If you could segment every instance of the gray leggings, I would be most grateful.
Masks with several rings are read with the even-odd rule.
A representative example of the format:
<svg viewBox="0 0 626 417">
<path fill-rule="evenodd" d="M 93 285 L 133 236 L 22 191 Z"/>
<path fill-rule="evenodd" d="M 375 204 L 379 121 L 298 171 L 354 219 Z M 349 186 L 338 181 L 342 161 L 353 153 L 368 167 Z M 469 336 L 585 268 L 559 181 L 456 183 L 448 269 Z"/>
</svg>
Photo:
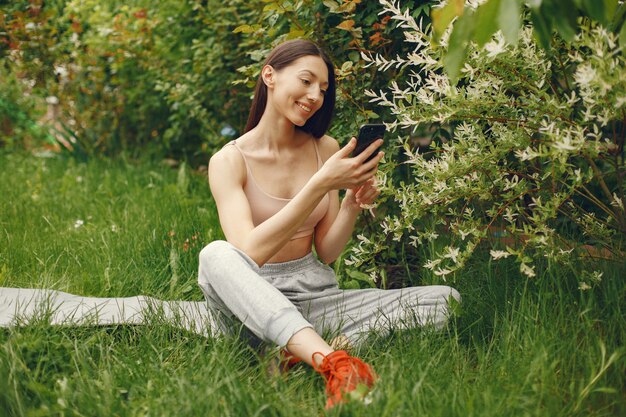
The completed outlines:
<svg viewBox="0 0 626 417">
<path fill-rule="evenodd" d="M 200 254 L 199 271 L 199 284 L 223 332 L 232 332 L 235 317 L 258 338 L 284 347 L 292 336 L 303 328 L 313 327 L 319 334 L 330 337 L 345 335 L 352 344 L 359 344 L 370 331 L 386 332 L 393 328 L 405 329 L 429 324 L 439 328 L 447 321 L 449 296 L 460 302 L 460 294 L 451 287 L 438 285 L 389 290 L 372 289 L 354 290 L 339 290 L 334 272 L 329 266 L 323 264 L 311 253 L 302 258 L 282 263 L 266 264 L 259 268 L 252 259 L 226 241 L 215 241 L 204 247 Z"/>
</svg>

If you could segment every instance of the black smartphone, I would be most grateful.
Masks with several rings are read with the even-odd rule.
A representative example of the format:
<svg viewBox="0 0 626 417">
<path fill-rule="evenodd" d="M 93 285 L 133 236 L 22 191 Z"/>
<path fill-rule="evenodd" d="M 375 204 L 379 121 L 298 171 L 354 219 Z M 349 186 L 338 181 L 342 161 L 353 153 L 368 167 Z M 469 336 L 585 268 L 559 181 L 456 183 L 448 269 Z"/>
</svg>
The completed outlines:
<svg viewBox="0 0 626 417">
<path fill-rule="evenodd" d="M 353 157 L 358 155 L 362 152 L 373 142 L 380 138 L 382 139 L 386 130 L 385 124 L 365 124 L 360 127 L 359 132 L 357 138 L 357 144 L 355 149 L 352 154 Z M 367 162 L 374 158 L 378 153 L 378 151 L 374 151 L 364 162 Z"/>
</svg>

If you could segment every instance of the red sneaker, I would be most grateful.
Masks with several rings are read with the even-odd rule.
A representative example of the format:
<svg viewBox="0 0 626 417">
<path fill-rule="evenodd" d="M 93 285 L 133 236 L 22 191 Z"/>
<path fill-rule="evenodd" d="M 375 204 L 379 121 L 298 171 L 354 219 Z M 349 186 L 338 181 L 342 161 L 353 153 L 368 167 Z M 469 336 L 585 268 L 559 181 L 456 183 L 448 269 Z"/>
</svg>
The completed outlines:
<svg viewBox="0 0 626 417">
<path fill-rule="evenodd" d="M 314 369 L 322 374 L 326 381 L 326 393 L 328 399 L 326 405 L 327 409 L 341 403 L 344 403 L 353 398 L 363 399 L 373 385 L 377 377 L 372 368 L 361 360 L 355 357 L 350 356 L 346 351 L 340 350 L 331 353 L 325 356 L 317 351 L 313 356 Z M 320 365 L 315 365 L 315 355 L 322 355 L 324 358 Z"/>
</svg>

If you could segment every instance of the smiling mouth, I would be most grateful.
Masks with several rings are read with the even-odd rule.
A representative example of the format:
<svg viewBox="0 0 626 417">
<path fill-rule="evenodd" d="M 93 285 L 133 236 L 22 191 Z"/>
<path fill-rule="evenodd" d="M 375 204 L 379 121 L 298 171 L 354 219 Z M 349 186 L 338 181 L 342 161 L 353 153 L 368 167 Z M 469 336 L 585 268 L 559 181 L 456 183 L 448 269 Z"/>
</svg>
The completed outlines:
<svg viewBox="0 0 626 417">
<path fill-rule="evenodd" d="M 306 112 L 311 112 L 311 108 L 299 102 L 296 102 L 297 105 Z"/>
</svg>

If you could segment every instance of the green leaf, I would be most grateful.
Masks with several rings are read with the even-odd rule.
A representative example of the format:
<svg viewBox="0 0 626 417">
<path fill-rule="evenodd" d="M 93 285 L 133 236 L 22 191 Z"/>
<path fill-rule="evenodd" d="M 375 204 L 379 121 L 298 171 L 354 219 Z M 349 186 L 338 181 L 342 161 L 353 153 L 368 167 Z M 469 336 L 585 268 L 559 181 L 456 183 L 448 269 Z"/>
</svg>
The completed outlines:
<svg viewBox="0 0 626 417">
<path fill-rule="evenodd" d="M 454 18 L 463 14 L 463 0 L 450 0 L 444 7 L 438 8 L 433 8 L 431 12 L 431 17 L 433 24 L 433 32 L 435 36 L 435 40 L 438 40 L 445 31 L 449 24 Z"/>
<path fill-rule="evenodd" d="M 599 392 L 609 394 L 616 394 L 618 390 L 612 387 L 598 387 L 600 388 L 596 388 L 591 392 Z"/>
<path fill-rule="evenodd" d="M 369 119 L 378 119 L 380 116 L 376 113 L 370 110 L 366 110 L 365 113 L 366 117 Z"/>
<path fill-rule="evenodd" d="M 233 33 L 240 33 L 249 34 L 254 32 L 255 31 L 253 27 L 249 25 L 243 25 L 236 27 L 233 31 Z"/>
<path fill-rule="evenodd" d="M 270 3 L 272 4 L 266 4 L 263 9 L 263 12 L 266 12 L 276 10 L 280 10 L 280 9 L 279 5 L 275 3 Z"/>
<path fill-rule="evenodd" d="M 535 36 L 541 47 L 546 51 L 550 49 L 551 41 L 551 22 L 546 18 L 544 13 L 542 13 L 542 10 L 536 9 L 531 9 L 531 20 L 533 24 Z"/>
<path fill-rule="evenodd" d="M 467 53 L 467 43 L 472 37 L 475 25 L 475 20 L 472 12 L 469 10 L 455 22 L 454 27 L 449 40 L 448 50 L 444 58 L 444 68 L 450 79 L 453 84 L 457 82 L 461 66 L 465 60 Z"/>
<path fill-rule="evenodd" d="M 345 289 L 360 289 L 360 286 L 358 281 L 354 280 L 344 281 L 342 287 Z"/>
<path fill-rule="evenodd" d="M 577 10 L 575 9 L 575 5 L 572 0 L 559 0 L 558 2 L 550 1 L 544 2 L 541 11 L 544 16 L 549 15 L 553 17 L 553 21 L 557 31 L 565 41 L 570 42 L 573 40 L 576 34 L 577 22 Z"/>
<path fill-rule="evenodd" d="M 339 3 L 333 0 L 324 0 L 323 3 L 328 8 L 331 13 L 336 13 L 338 8 L 340 7 Z"/>
<path fill-rule="evenodd" d="M 476 11 L 476 27 L 473 39 L 478 45 L 478 47 L 482 47 L 485 43 L 489 41 L 494 33 L 498 30 L 498 23 L 497 19 L 501 2 L 501 0 L 489 0 L 489 1 L 480 6 Z"/>
<path fill-rule="evenodd" d="M 623 23 L 619 35 L 619 44 L 622 49 L 626 49 L 626 22 Z"/>
<path fill-rule="evenodd" d="M 607 24 L 606 17 L 605 8 L 605 4 L 604 0 L 583 0 L 582 2 L 583 8 L 592 19 L 597 21 L 603 24 Z"/>
<path fill-rule="evenodd" d="M 291 39 L 298 39 L 304 37 L 305 33 L 304 30 L 293 28 L 291 28 L 291 29 L 286 38 L 286 39 L 290 40 Z"/>
<path fill-rule="evenodd" d="M 518 35 L 521 24 L 520 4 L 519 0 L 502 0 L 497 18 L 499 27 L 503 34 L 506 41 L 510 44 L 516 44 L 518 40 Z"/>
<path fill-rule="evenodd" d="M 347 275 L 354 279 L 354 280 L 366 282 L 366 283 L 370 283 L 372 278 L 368 275 L 362 272 L 354 270 L 347 270 Z"/>
<path fill-rule="evenodd" d="M 620 27 L 621 23 L 624 22 L 624 17 L 626 13 L 626 4 L 622 3 L 616 9 L 613 13 L 612 16 L 612 21 L 610 25 L 609 24 L 608 29 L 614 32 L 617 32 Z"/>
<path fill-rule="evenodd" d="M 605 14 L 607 22 L 612 22 L 616 12 L 618 5 L 618 1 L 616 0 L 604 0 Z"/>
</svg>

